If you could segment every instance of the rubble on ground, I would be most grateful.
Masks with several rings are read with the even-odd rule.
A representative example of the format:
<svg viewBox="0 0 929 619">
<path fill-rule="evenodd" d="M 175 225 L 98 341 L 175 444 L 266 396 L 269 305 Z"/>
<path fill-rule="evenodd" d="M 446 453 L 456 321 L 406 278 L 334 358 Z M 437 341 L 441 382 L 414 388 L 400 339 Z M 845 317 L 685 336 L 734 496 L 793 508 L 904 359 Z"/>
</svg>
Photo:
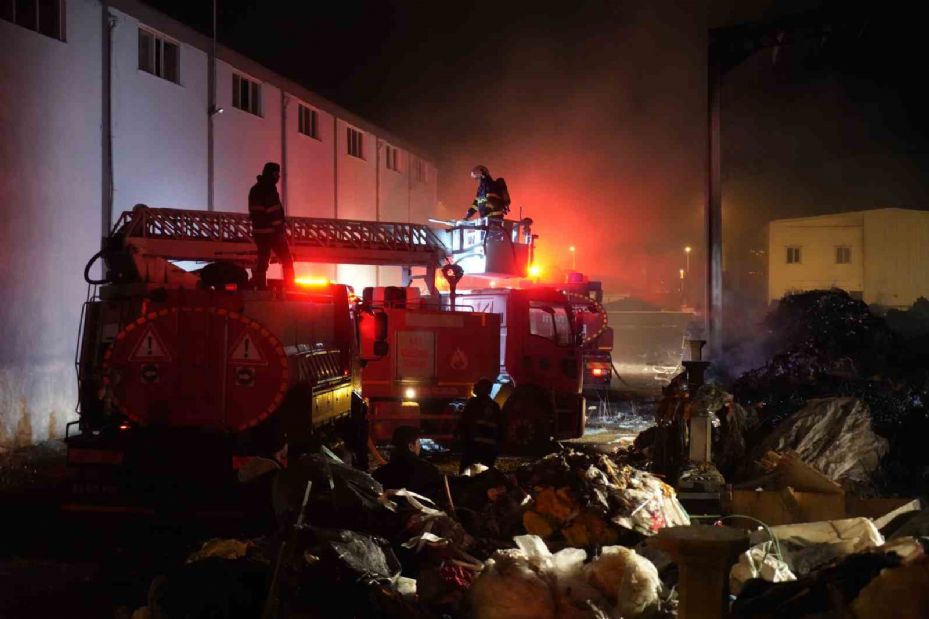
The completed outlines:
<svg viewBox="0 0 929 619">
<path fill-rule="evenodd" d="M 785 297 L 761 324 L 766 334 L 759 346 L 767 364 L 743 374 L 732 386 L 736 402 L 758 410 L 760 424 L 757 437 L 762 440 L 804 408 L 811 399 L 852 398 L 862 402 L 855 416 L 868 415 L 872 430 L 890 445 L 878 468 L 865 483 L 860 477 L 850 481 L 854 487 L 863 484 L 882 494 L 898 492 L 920 495 L 929 490 L 929 454 L 924 447 L 924 438 L 929 432 L 929 348 L 921 331 L 929 332 L 929 323 L 924 323 L 924 299 L 908 312 L 888 312 L 886 319 L 873 313 L 866 304 L 836 289 L 805 292 Z"/>
<path fill-rule="evenodd" d="M 614 461 L 606 454 L 594 455 L 571 449 L 565 449 L 517 469 L 516 475 L 520 486 L 530 493 L 532 501 L 526 508 L 522 518 L 526 530 L 546 539 L 559 539 L 577 547 L 600 546 L 615 543 L 625 534 L 652 535 L 663 527 L 690 524 L 689 518 L 677 499 L 673 489 L 654 475 Z"/>
<path fill-rule="evenodd" d="M 690 523 L 672 488 L 653 475 L 622 464 L 608 456 L 566 449 L 520 467 L 512 476 L 490 469 L 473 476 L 452 478 L 447 509 L 440 509 L 429 499 L 404 490 L 385 490 L 370 476 L 323 454 L 306 455 L 285 469 L 269 469 L 278 529 L 257 540 L 211 539 L 191 551 L 183 565 L 155 581 L 149 603 L 137 616 L 158 619 L 208 612 L 229 616 L 221 600 L 232 600 L 246 610 L 271 606 L 280 616 L 320 613 L 320 600 L 338 600 L 339 609 L 325 609 L 325 616 L 434 617 L 440 616 L 494 618 L 529 617 L 576 618 L 653 616 L 655 610 L 672 607 L 655 564 L 618 542 L 632 543 L 664 527 Z M 524 533 L 544 525 L 546 538 Z"/>
<path fill-rule="evenodd" d="M 806 463 L 841 485 L 847 491 L 862 495 L 875 494 L 873 480 L 882 458 L 888 454 L 890 447 L 887 439 L 879 436 L 873 431 L 870 410 L 867 404 L 857 398 L 825 398 L 808 400 L 803 407 L 775 427 L 751 453 L 748 464 L 759 461 L 770 451 L 792 450 Z"/>
<path fill-rule="evenodd" d="M 852 617 L 856 619 L 899 618 L 913 619 L 929 616 L 929 596 L 925 585 L 929 574 L 929 558 L 923 546 L 910 539 L 905 553 L 891 545 L 874 547 L 864 551 L 843 555 L 807 575 L 788 582 L 769 582 L 763 579 L 754 579 L 746 581 L 732 607 L 732 616 L 736 619 L 766 619 L 772 617 Z"/>
<path fill-rule="evenodd" d="M 605 546 L 599 555 L 587 562 L 587 552 L 577 548 L 567 548 L 552 554 L 541 538 L 531 535 L 514 538 L 517 547 L 497 551 L 486 563 L 486 567 L 471 588 L 467 601 L 474 619 L 593 619 L 600 616 L 612 619 L 634 619 L 647 616 L 655 618 L 667 594 L 654 565 L 631 549 L 620 546 Z"/>
</svg>

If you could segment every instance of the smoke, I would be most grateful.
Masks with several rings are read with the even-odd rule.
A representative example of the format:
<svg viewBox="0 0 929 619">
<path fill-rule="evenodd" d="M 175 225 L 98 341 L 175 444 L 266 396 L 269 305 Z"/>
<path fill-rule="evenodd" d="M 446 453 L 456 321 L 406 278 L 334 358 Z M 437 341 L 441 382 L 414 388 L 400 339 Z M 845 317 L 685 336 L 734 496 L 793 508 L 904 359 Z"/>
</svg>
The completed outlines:
<svg viewBox="0 0 929 619">
<path fill-rule="evenodd" d="M 683 246 L 700 244 L 702 220 L 705 87 L 703 16 L 692 8 L 658 11 L 650 4 L 617 6 L 611 3 L 586 3 L 556 32 L 544 18 L 518 20 L 495 52 L 477 50 L 483 59 L 478 70 L 464 74 L 445 94 L 446 105 L 436 109 L 433 101 L 425 100 L 408 111 L 420 121 L 409 129 L 424 143 L 437 144 L 441 199 L 456 216 L 464 213 L 476 188 L 468 173 L 476 163 L 487 165 L 493 175 L 505 177 L 513 200 L 511 216 L 532 216 L 540 237 L 537 257 L 547 278 L 571 268 L 570 245 L 576 246 L 577 269 L 604 281 L 608 292 L 629 291 L 647 294 L 679 290 L 678 269 L 684 266 Z M 694 254 L 693 267 L 701 260 Z"/>
</svg>

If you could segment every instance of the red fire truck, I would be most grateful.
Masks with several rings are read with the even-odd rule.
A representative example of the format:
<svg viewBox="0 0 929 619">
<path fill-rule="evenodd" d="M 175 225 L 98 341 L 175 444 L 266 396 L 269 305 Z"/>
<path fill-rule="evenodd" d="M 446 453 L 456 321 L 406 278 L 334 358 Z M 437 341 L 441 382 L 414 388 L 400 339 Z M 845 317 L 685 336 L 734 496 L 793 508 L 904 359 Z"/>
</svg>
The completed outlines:
<svg viewBox="0 0 929 619">
<path fill-rule="evenodd" d="M 609 325 L 607 313 L 603 306 L 603 292 L 601 282 L 588 280 L 582 273 L 570 272 L 565 283 L 560 286 L 570 299 L 579 325 L 583 352 L 583 383 L 584 393 L 593 398 L 601 397 L 610 389 L 613 373 L 612 355 L 614 331 Z"/>
<path fill-rule="evenodd" d="M 285 290 L 278 281 L 268 290 L 248 290 L 245 266 L 255 260 L 248 215 L 139 207 L 122 215 L 101 252 L 84 269 L 91 288 L 83 313 L 77 364 L 79 387 L 79 420 L 68 427 L 67 443 L 76 501 L 141 503 L 155 495 L 187 493 L 184 498 L 213 504 L 232 488 L 233 471 L 244 460 L 256 455 L 270 456 L 285 445 L 296 452 L 337 434 L 360 453 L 365 453 L 359 365 L 385 354 L 386 316 L 363 309 L 346 286 L 333 284 Z M 323 257 L 349 263 L 358 245 L 390 252 L 402 247 L 417 261 L 429 229 L 364 222 L 291 219 L 287 222 L 296 259 Z M 208 263 L 202 270 L 190 273 L 171 262 L 192 260 Z M 89 273 L 98 256 L 106 263 L 105 277 L 94 281 Z M 333 244 L 333 233 L 345 240 Z"/>
<path fill-rule="evenodd" d="M 425 305 L 413 289 L 378 289 L 371 291 L 372 305 L 387 312 L 389 355 L 367 364 L 363 371 L 363 393 L 370 403 L 369 420 L 375 440 L 386 440 L 397 425 L 416 425 L 432 438 L 451 438 L 461 404 L 469 397 L 471 385 L 481 377 L 496 381 L 496 399 L 502 404 L 507 422 L 507 438 L 511 447 L 522 448 L 544 444 L 548 438 L 573 438 L 583 434 L 585 409 L 581 387 L 582 347 L 573 306 L 567 294 L 553 288 L 516 289 L 488 288 L 457 295 L 454 310 L 445 296 L 443 307 Z"/>
</svg>

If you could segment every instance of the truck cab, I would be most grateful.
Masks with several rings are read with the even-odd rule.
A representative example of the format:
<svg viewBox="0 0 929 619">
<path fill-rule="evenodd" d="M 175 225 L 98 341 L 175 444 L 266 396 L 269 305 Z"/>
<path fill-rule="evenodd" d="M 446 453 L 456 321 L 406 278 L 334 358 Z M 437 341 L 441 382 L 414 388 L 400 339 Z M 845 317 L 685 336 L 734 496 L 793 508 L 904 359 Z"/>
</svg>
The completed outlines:
<svg viewBox="0 0 929 619">
<path fill-rule="evenodd" d="M 554 288 L 504 289 L 491 288 L 460 295 L 457 302 L 472 307 L 475 312 L 498 314 L 501 321 L 499 381 L 502 385 L 496 398 L 502 402 L 508 422 L 508 440 L 515 444 L 533 444 L 552 436 L 557 439 L 576 438 L 583 434 L 585 423 L 585 403 L 582 391 L 582 356 L 580 331 L 570 299 L 561 291 Z"/>
</svg>

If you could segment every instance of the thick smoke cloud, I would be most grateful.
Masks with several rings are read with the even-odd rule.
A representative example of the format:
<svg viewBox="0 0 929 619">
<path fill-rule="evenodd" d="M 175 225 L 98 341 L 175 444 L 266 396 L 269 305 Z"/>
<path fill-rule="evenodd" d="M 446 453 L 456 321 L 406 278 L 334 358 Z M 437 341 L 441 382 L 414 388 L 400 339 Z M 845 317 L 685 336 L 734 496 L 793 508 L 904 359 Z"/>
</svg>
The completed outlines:
<svg viewBox="0 0 929 619">
<path fill-rule="evenodd" d="M 583 6 L 560 31 L 549 19 L 514 19 L 496 54 L 487 54 L 477 70 L 466 72 L 445 97 L 446 105 L 424 99 L 411 110 L 418 121 L 408 129 L 424 142 L 430 136 L 442 136 L 437 149 L 441 175 L 440 196 L 454 216 L 463 213 L 475 189 L 467 171 L 478 162 L 507 179 L 514 202 L 514 211 L 534 218 L 539 236 L 539 261 L 549 276 L 570 267 L 569 245 L 577 246 L 577 268 L 605 281 L 608 290 L 653 293 L 663 286 L 676 288 L 677 269 L 683 265 L 683 245 L 700 245 L 702 218 L 705 87 L 703 22 L 700 10 L 659 11 L 649 6 L 593 4 Z"/>
<path fill-rule="evenodd" d="M 608 290 L 653 293 L 663 287 L 677 290 L 684 245 L 701 246 L 704 163 L 706 11 L 701 3 L 673 3 L 594 1 L 577 3 L 499 2 L 480 1 L 467 3 L 359 2 L 324 8 L 305 24 L 288 9 L 288 21 L 274 16 L 273 3 L 240 3 L 221 14 L 221 38 L 430 151 L 439 164 L 442 215 L 461 216 L 471 201 L 475 187 L 467 172 L 480 162 L 508 180 L 517 216 L 520 208 L 537 222 L 540 261 L 551 277 L 570 267 L 569 245 L 577 246 L 577 268 L 605 281 Z M 280 65 L 297 47 L 307 62 Z M 268 30 L 279 35 L 256 44 L 253 33 Z M 331 47 L 342 50 L 339 60 L 331 59 Z M 308 24 L 314 36 L 298 35 Z M 360 43 L 358 47 L 344 45 L 348 38 Z"/>
</svg>

